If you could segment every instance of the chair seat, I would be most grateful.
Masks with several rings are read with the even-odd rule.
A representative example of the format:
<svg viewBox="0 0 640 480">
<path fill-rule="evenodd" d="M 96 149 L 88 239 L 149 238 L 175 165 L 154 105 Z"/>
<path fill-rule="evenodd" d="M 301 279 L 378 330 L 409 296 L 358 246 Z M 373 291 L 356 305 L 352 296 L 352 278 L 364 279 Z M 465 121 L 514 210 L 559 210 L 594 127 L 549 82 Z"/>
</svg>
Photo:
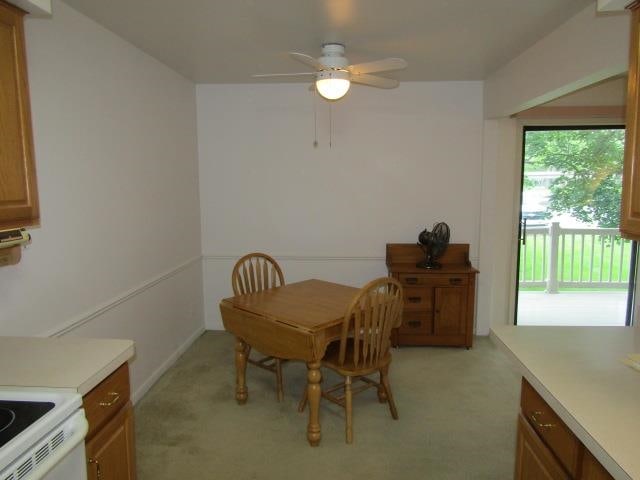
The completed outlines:
<svg viewBox="0 0 640 480">
<path fill-rule="evenodd" d="M 378 362 L 374 362 L 373 366 L 357 366 L 354 362 L 354 344 L 353 339 L 347 339 L 346 355 L 344 364 L 340 365 L 339 360 L 340 344 L 340 340 L 334 341 L 328 345 L 325 355 L 322 360 L 322 365 L 335 371 L 344 376 L 360 376 L 373 374 L 391 363 L 391 355 L 388 351 Z M 363 357 L 362 349 L 359 353 L 360 362 Z"/>
</svg>

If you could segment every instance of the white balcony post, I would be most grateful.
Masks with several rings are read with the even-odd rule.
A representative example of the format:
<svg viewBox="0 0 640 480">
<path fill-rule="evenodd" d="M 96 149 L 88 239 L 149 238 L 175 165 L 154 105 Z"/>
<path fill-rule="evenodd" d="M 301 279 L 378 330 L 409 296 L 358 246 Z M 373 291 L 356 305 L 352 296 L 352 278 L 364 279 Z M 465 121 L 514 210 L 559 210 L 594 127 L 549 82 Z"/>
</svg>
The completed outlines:
<svg viewBox="0 0 640 480">
<path fill-rule="evenodd" d="M 552 222 L 549 226 L 549 232 L 550 244 L 549 257 L 548 274 L 546 292 L 554 294 L 558 292 L 558 264 L 559 248 L 560 226 L 559 222 Z"/>
</svg>

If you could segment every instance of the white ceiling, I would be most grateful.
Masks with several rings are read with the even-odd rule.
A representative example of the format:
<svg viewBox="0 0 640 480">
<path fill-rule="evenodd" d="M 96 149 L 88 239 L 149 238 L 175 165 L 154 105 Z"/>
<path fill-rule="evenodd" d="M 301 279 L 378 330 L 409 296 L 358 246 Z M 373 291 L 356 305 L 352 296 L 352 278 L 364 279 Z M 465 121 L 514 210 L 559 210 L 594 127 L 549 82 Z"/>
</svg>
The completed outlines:
<svg viewBox="0 0 640 480">
<path fill-rule="evenodd" d="M 352 64 L 387 57 L 403 57 L 410 64 L 406 70 L 388 75 L 401 80 L 420 81 L 449 80 L 478 80 L 484 78 L 589 4 L 595 9 L 595 0 L 183 0 L 63 0 L 68 4 L 197 83 L 247 83 L 265 81 L 251 78 L 251 74 L 307 71 L 304 66 L 293 61 L 287 56 L 287 51 L 297 51 L 319 57 L 322 42 L 337 41 L 346 44 L 347 56 Z M 277 81 L 308 81 L 304 78 L 278 78 Z"/>
</svg>

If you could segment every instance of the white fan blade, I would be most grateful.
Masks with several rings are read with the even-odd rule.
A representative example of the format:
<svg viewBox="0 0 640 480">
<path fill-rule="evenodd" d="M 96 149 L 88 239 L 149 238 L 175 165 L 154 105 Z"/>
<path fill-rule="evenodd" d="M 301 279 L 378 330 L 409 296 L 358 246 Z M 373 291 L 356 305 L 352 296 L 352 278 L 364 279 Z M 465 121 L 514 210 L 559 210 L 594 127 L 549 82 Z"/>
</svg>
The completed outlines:
<svg viewBox="0 0 640 480">
<path fill-rule="evenodd" d="M 263 74 L 255 74 L 251 76 L 254 78 L 278 77 L 287 76 L 302 76 L 315 75 L 315 73 L 313 72 L 300 72 L 296 73 L 285 73 Z"/>
<path fill-rule="evenodd" d="M 357 75 L 351 75 L 351 82 L 382 88 L 389 89 L 398 87 L 399 83 L 398 80 L 381 77 L 372 75 L 364 74 Z"/>
<path fill-rule="evenodd" d="M 348 66 L 348 70 L 353 74 L 363 74 L 375 72 L 379 72 L 396 70 L 400 70 L 406 68 L 408 64 L 404 59 L 398 58 L 388 58 L 380 60 Z"/>
<path fill-rule="evenodd" d="M 289 54 L 293 59 L 313 68 L 318 71 L 323 69 L 325 67 L 314 58 L 308 55 L 300 53 L 294 52 L 290 52 Z"/>
</svg>

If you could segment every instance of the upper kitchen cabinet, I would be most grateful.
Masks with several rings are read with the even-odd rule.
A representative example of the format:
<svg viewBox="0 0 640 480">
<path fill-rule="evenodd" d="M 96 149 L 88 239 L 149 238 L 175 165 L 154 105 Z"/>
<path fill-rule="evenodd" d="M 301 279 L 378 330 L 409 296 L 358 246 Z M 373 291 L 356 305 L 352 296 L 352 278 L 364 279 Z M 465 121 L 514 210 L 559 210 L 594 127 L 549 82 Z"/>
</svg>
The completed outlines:
<svg viewBox="0 0 640 480">
<path fill-rule="evenodd" d="M 623 178 L 620 229 L 623 237 L 640 241 L 640 143 L 639 139 L 640 131 L 638 120 L 640 113 L 639 85 L 640 79 L 640 1 L 636 1 L 629 7 L 632 9 L 630 55 L 628 78 L 626 125 L 625 152 Z"/>
<path fill-rule="evenodd" d="M 25 12 L 5 2 L 0 0 L 0 230 L 35 225 L 39 224 L 39 211 L 30 108 L 26 61 L 23 19 Z"/>
</svg>

